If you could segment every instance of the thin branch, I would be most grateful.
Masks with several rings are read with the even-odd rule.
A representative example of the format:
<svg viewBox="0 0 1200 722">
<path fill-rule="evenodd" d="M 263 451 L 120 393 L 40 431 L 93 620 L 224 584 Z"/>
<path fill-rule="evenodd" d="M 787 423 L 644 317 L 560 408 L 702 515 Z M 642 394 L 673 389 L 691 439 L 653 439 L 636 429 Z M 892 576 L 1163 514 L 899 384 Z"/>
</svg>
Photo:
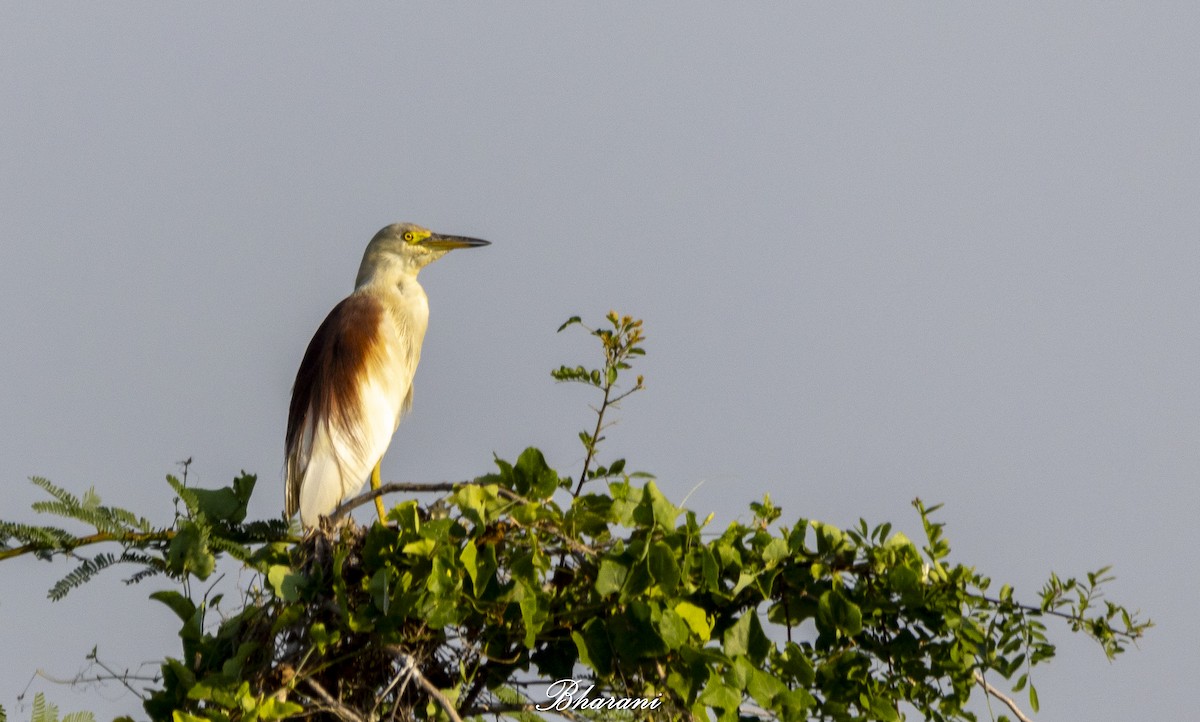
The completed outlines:
<svg viewBox="0 0 1200 722">
<path fill-rule="evenodd" d="M 130 670 L 126 669 L 123 675 L 119 675 L 99 658 L 95 647 L 92 653 L 89 657 L 93 662 L 99 666 L 114 679 L 120 681 L 126 688 L 140 699 L 145 699 L 145 694 L 136 690 L 130 683 L 130 680 L 137 681 L 149 681 L 157 683 L 160 679 L 159 675 L 155 675 L 148 680 L 144 677 L 134 676 L 130 676 Z M 144 662 L 142 666 L 147 665 Z"/>
<path fill-rule="evenodd" d="M 411 656 L 398 646 L 389 646 L 385 648 L 389 653 L 393 654 L 406 670 L 411 669 L 412 678 L 440 705 L 452 722 L 463 722 L 450 699 L 448 698 L 421 673 Z"/>
<path fill-rule="evenodd" d="M 337 519 L 356 508 L 371 502 L 376 498 L 393 492 L 416 492 L 420 493 L 429 492 L 452 492 L 457 485 L 465 482 L 445 482 L 425 483 L 403 482 L 393 482 L 382 485 L 379 489 L 371 489 L 344 502 L 329 515 L 329 519 Z"/>
<path fill-rule="evenodd" d="M 358 713 L 334 698 L 314 679 L 308 678 L 304 681 L 316 694 L 321 700 L 324 705 L 339 718 L 348 722 L 366 722 L 366 720 Z"/>
<path fill-rule="evenodd" d="M 45 551 L 69 554 L 76 548 L 93 544 L 109 542 L 114 542 L 126 545 L 139 545 L 146 542 L 161 541 L 168 541 L 174 538 L 176 532 L 172 528 L 148 533 L 134 532 L 122 534 L 113 534 L 109 532 L 102 532 L 70 540 L 69 544 L 56 544 L 32 543 L 7 549 L 0 549 L 0 561 L 30 553 Z"/>
<path fill-rule="evenodd" d="M 597 419 L 595 428 L 591 439 L 591 443 L 587 445 L 587 452 L 578 482 L 572 496 L 578 497 L 587 479 L 587 473 L 596 451 L 602 429 L 604 413 L 609 404 L 609 400 L 613 385 L 606 383 L 603 389 L 604 397 L 600 408 L 597 412 Z"/>
<path fill-rule="evenodd" d="M 1026 613 L 1036 615 L 1046 615 L 1074 622 L 1087 623 L 1087 617 L 1081 614 L 1064 612 L 1054 608 L 1048 608 L 1007 600 L 1003 600 L 991 597 L 985 594 L 968 596 L 996 606 L 1009 605 Z M 1123 630 L 1110 627 L 1110 631 L 1116 636 L 1135 642 L 1143 636 L 1140 631 Z"/>
<path fill-rule="evenodd" d="M 411 656 L 406 655 L 401 668 L 382 692 L 376 696 L 376 701 L 370 712 L 369 717 L 377 720 L 376 711 L 385 699 L 397 685 L 404 681 L 396 695 L 397 700 L 402 696 L 412 678 L 415 668 L 415 664 Z M 390 717 L 394 719 L 399 705 L 393 704 Z"/>
<path fill-rule="evenodd" d="M 992 685 L 988 683 L 979 670 L 974 670 L 974 679 L 985 691 L 989 695 L 995 698 L 1006 705 L 1021 722 L 1033 722 L 1033 720 L 1024 713 L 1013 699 L 1004 694 Z"/>
<path fill-rule="evenodd" d="M 140 699 L 145 699 L 144 695 L 129 685 L 129 681 L 136 681 L 154 683 L 160 682 L 161 678 L 156 675 L 150 676 L 134 675 L 127 672 L 123 675 L 111 674 L 107 676 L 99 675 L 88 677 L 79 676 L 72 679 L 64 679 L 53 676 L 40 668 L 34 671 L 34 677 L 39 677 L 55 684 L 67 686 L 72 686 L 86 684 L 101 684 L 113 681 L 120 682 Z"/>
</svg>

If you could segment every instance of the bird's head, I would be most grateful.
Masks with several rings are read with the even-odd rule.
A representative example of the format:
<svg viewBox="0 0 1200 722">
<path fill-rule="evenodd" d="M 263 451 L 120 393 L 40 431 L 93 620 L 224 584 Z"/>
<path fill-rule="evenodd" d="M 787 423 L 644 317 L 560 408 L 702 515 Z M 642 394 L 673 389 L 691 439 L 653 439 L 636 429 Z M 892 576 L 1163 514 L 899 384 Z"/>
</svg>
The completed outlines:
<svg viewBox="0 0 1200 722">
<path fill-rule="evenodd" d="M 489 241 L 468 237 L 439 234 L 412 223 L 395 223 L 381 229 L 368 244 L 359 272 L 358 281 L 360 285 L 384 269 L 394 269 L 404 273 L 414 273 L 454 249 L 485 246 L 489 245 Z"/>
</svg>

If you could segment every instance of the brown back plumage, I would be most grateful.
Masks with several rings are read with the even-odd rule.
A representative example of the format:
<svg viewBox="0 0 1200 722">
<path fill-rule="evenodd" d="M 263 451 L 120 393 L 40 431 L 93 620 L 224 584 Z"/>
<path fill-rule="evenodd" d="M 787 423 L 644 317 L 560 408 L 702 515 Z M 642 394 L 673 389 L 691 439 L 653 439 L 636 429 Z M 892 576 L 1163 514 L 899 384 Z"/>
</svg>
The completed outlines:
<svg viewBox="0 0 1200 722">
<path fill-rule="evenodd" d="M 298 509 L 300 485 L 305 469 L 301 467 L 305 430 L 311 418 L 333 426 L 354 443 L 362 445 L 361 422 L 354 414 L 360 407 L 360 381 L 365 378 L 370 367 L 381 360 L 373 357 L 372 342 L 379 330 L 384 311 L 379 301 L 367 294 L 355 293 L 340 302 L 323 321 L 310 342 L 299 367 L 293 388 L 285 440 L 287 455 L 286 513 L 290 516 Z"/>
</svg>

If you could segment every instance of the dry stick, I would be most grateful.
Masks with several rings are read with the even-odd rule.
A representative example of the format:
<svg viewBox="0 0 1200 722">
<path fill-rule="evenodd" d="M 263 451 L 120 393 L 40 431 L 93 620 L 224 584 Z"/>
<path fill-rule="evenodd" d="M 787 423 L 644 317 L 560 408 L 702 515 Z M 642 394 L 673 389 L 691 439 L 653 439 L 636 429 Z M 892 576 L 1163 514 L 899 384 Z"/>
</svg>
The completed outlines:
<svg viewBox="0 0 1200 722">
<path fill-rule="evenodd" d="M 309 677 L 305 681 L 308 685 L 317 695 L 328 708 L 338 717 L 349 722 L 367 722 L 364 718 L 352 709 L 347 707 L 339 701 L 333 698 L 319 683 Z"/>
<path fill-rule="evenodd" d="M 372 489 L 346 501 L 339 506 L 328 516 L 332 519 L 336 519 L 358 507 L 371 502 L 377 497 L 394 492 L 448 492 L 453 491 L 458 482 L 417 483 L 407 482 L 392 482 L 383 485 L 378 489 Z"/>
<path fill-rule="evenodd" d="M 412 674 L 415 669 L 411 656 L 406 656 L 404 661 L 402 667 L 382 693 L 377 696 L 375 704 L 371 711 L 371 717 L 375 717 L 375 712 L 386 697 L 396 685 L 403 681 L 403 684 L 397 694 L 397 700 L 401 697 L 407 687 L 408 683 L 412 678 Z M 391 719 L 394 719 L 399 705 L 393 704 L 391 715 Z"/>
<path fill-rule="evenodd" d="M 982 674 L 978 670 L 974 670 L 974 675 L 975 681 L 981 685 L 986 693 L 994 697 L 1006 705 L 1021 722 L 1033 722 L 1033 720 L 1023 713 L 1015 701 L 1001 692 L 996 688 L 986 681 Z"/>
<path fill-rule="evenodd" d="M 429 695 L 437 701 L 453 722 L 463 722 L 454 707 L 452 702 L 435 686 L 427 680 L 417 667 L 411 656 L 398 646 L 388 646 L 384 649 L 394 655 L 405 669 L 411 669 L 412 676 Z"/>
</svg>

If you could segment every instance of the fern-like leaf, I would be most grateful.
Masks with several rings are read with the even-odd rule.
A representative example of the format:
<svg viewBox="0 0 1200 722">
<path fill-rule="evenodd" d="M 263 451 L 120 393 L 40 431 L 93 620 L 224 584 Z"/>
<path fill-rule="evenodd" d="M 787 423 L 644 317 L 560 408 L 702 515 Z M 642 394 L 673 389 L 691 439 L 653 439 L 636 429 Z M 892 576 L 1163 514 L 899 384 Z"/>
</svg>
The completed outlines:
<svg viewBox="0 0 1200 722">
<path fill-rule="evenodd" d="M 102 553 L 91 559 L 84 559 L 82 563 L 52 587 L 47 595 L 54 601 L 61 599 L 70 591 L 85 583 L 107 568 L 119 564 L 136 564 L 145 567 L 124 581 L 128 585 L 166 571 L 163 559 L 132 550 L 127 550 L 118 557 L 110 553 Z"/>
<path fill-rule="evenodd" d="M 168 483 L 183 502 L 191 518 L 199 514 L 200 504 L 198 499 L 191 489 L 187 487 L 173 475 L 168 475 L 167 478 Z"/>
<path fill-rule="evenodd" d="M 148 567 L 135 573 L 123 581 L 127 585 L 139 583 L 144 580 L 158 575 L 164 573 L 165 569 L 158 567 Z"/>
<path fill-rule="evenodd" d="M 289 531 L 289 523 L 282 519 L 271 519 L 269 520 L 257 520 L 244 523 L 237 528 L 236 533 L 231 533 L 229 538 L 234 538 L 245 543 L 265 543 L 287 539 Z"/>
<path fill-rule="evenodd" d="M 32 508 L 39 513 L 48 513 L 63 517 L 75 519 L 95 527 L 98 531 L 119 535 L 128 531 L 127 527 L 113 518 L 109 510 L 104 507 L 73 507 L 58 501 L 45 501 L 33 503 Z"/>
<path fill-rule="evenodd" d="M 101 507 L 110 514 L 112 519 L 116 522 L 126 526 L 135 528 L 142 533 L 148 533 L 152 530 L 153 526 L 150 521 L 143 517 L 138 516 L 126 509 L 117 507 Z"/>
<path fill-rule="evenodd" d="M 236 542 L 221 536 L 214 535 L 209 537 L 208 542 L 210 549 L 227 553 L 231 556 L 239 561 L 245 562 L 249 559 L 252 553 L 250 549 Z"/>
<path fill-rule="evenodd" d="M 39 692 L 35 696 L 32 708 L 31 722 L 58 722 L 57 718 L 58 714 L 56 706 L 47 702 L 43 693 Z"/>
<path fill-rule="evenodd" d="M 69 542 L 76 537 L 62 528 L 47 526 L 36 526 L 19 523 L 0 521 L 0 544 L 7 546 L 10 539 L 15 540 L 22 545 L 29 545 L 41 549 L 62 549 L 69 547 Z"/>
<path fill-rule="evenodd" d="M 46 491 L 46 492 L 66 505 L 77 508 L 82 506 L 79 499 L 68 491 L 57 486 L 44 477 L 35 476 L 30 479 L 32 483 Z"/>
<path fill-rule="evenodd" d="M 91 559 L 84 559 L 82 563 L 53 586 L 48 594 L 49 598 L 54 601 L 64 598 L 69 591 L 80 586 L 88 581 L 104 569 L 118 562 L 118 558 L 110 553 L 102 553 Z"/>
</svg>

